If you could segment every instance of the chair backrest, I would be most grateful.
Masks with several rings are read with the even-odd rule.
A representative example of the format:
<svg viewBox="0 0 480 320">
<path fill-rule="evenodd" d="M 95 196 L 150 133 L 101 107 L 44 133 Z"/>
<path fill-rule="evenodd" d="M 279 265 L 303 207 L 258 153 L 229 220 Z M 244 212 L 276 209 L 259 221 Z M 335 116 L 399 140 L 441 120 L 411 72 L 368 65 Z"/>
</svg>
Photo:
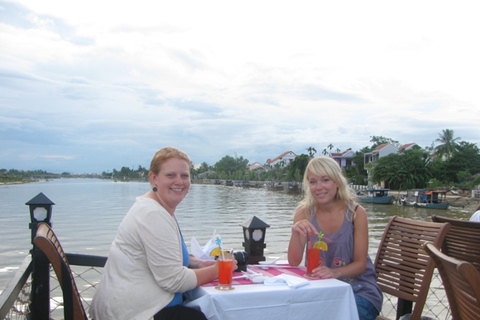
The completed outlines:
<svg viewBox="0 0 480 320">
<path fill-rule="evenodd" d="M 479 319 L 480 313 L 480 273 L 471 263 L 450 257 L 440 251 L 431 243 L 427 243 L 425 247 L 426 251 L 434 260 L 441 276 L 450 307 L 453 320 L 474 320 Z"/>
<path fill-rule="evenodd" d="M 64 306 L 64 312 L 65 320 L 84 320 L 88 319 L 85 312 L 73 275 L 64 251 L 58 239 L 53 231 L 48 224 L 42 222 L 38 224 L 36 235 L 34 239 L 34 244 L 44 252 L 54 269 L 63 292 Z"/>
<path fill-rule="evenodd" d="M 382 292 L 393 296 L 405 301 L 409 301 L 415 304 L 412 311 L 410 319 L 415 320 L 420 319 L 428 293 L 433 272 L 435 266 L 433 261 L 426 252 L 423 245 L 428 242 L 432 242 L 436 246 L 440 247 L 450 226 L 447 223 L 443 224 L 425 221 L 421 221 L 393 216 L 389 222 L 380 242 L 375 262 L 375 267 L 377 275 L 377 282 Z M 402 310 L 398 309 L 399 305 L 397 305 L 397 312 L 401 312 L 397 316 L 403 315 Z"/>
<path fill-rule="evenodd" d="M 448 256 L 453 257 L 459 260 L 470 262 L 476 269 L 480 271 L 480 222 L 462 220 L 433 215 L 431 219 L 435 222 L 445 223 L 446 222 L 450 223 L 451 227 L 447 234 L 442 246 L 442 252 Z"/>
</svg>

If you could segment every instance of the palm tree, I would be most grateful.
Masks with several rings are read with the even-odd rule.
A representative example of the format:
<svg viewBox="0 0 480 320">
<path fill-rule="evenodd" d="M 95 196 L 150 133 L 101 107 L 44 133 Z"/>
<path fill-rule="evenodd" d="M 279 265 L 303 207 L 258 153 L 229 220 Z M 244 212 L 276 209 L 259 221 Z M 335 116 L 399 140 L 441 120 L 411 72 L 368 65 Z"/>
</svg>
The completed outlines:
<svg viewBox="0 0 480 320">
<path fill-rule="evenodd" d="M 315 148 L 314 147 L 310 147 L 306 149 L 308 152 L 310 157 L 313 158 L 316 152 L 317 152 Z"/>
<path fill-rule="evenodd" d="M 443 158 L 447 159 L 451 157 L 452 153 L 456 150 L 457 146 L 457 141 L 461 139 L 460 137 L 453 138 L 454 136 L 454 131 L 450 129 L 444 129 L 437 139 L 435 141 L 440 143 L 439 145 L 435 147 L 435 150 L 436 154 Z"/>
</svg>

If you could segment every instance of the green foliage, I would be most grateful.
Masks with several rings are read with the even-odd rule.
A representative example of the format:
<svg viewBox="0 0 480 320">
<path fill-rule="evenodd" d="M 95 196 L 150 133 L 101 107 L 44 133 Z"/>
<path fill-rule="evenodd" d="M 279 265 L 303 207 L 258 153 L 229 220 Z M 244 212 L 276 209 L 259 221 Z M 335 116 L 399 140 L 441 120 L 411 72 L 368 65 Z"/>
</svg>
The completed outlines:
<svg viewBox="0 0 480 320">
<path fill-rule="evenodd" d="M 226 154 L 221 160 L 216 163 L 213 167 L 219 179 L 245 180 L 248 172 L 248 159 L 244 159 L 242 156 L 238 157 L 232 157 Z"/>
<path fill-rule="evenodd" d="M 431 177 L 428 165 L 428 153 L 419 148 L 415 148 L 410 150 L 396 154 L 391 154 L 376 161 L 375 164 L 373 174 L 373 181 L 378 183 L 382 181 L 386 182 L 389 188 L 403 190 L 401 189 L 419 188 L 426 187 L 428 181 Z"/>
<path fill-rule="evenodd" d="M 347 166 L 344 173 L 348 180 L 350 182 L 357 185 L 363 185 L 367 184 L 367 174 L 364 165 L 364 153 L 372 152 L 370 147 L 365 147 L 359 151 L 357 151 L 352 159 L 352 162 L 354 165 Z"/>
<path fill-rule="evenodd" d="M 454 138 L 454 131 L 450 129 L 444 129 L 437 139 L 435 141 L 440 143 L 439 145 L 435 147 L 435 151 L 436 155 L 442 158 L 444 158 L 449 159 L 452 155 L 457 149 L 457 141 L 461 139 L 462 138 L 458 137 Z"/>
<path fill-rule="evenodd" d="M 451 181 L 458 184 L 459 180 L 457 174 L 457 173 L 461 171 L 467 171 L 473 174 L 480 172 L 480 152 L 478 147 L 474 144 L 463 141 L 457 144 L 456 149 L 445 162 L 445 166 L 444 168 L 446 176 L 446 181 Z"/>
<path fill-rule="evenodd" d="M 381 136 L 373 136 L 369 137 L 371 138 L 370 142 L 373 143 L 373 144 L 370 151 L 374 150 L 377 147 L 383 144 L 388 143 L 389 143 L 397 147 L 401 146 L 400 145 L 399 142 L 390 138 L 388 138 Z"/>
<path fill-rule="evenodd" d="M 313 158 L 317 151 L 314 147 L 310 147 L 305 150 L 307 150 L 310 157 L 311 158 Z"/>
<path fill-rule="evenodd" d="M 148 172 L 149 170 L 139 165 L 137 169 L 136 170 L 128 168 L 129 167 L 122 167 L 119 172 L 115 169 L 113 169 L 112 178 L 118 180 L 122 181 L 139 180 L 148 180 Z"/>
<path fill-rule="evenodd" d="M 310 159 L 310 157 L 304 154 L 302 154 L 298 156 L 288 165 L 286 172 L 286 180 L 289 181 L 296 181 L 300 182 L 303 178 L 304 173 Z"/>
<path fill-rule="evenodd" d="M 468 180 L 471 176 L 471 174 L 468 170 L 466 171 L 461 171 L 457 172 L 457 180 L 460 181 L 464 181 Z"/>
<path fill-rule="evenodd" d="M 454 138 L 454 131 L 446 128 L 435 141 L 441 143 L 435 147 L 433 143 L 424 149 L 417 147 L 410 150 L 378 159 L 375 163 L 367 164 L 372 177 L 372 181 L 378 183 L 385 181 L 390 188 L 400 189 L 415 188 L 451 186 L 455 185 L 459 186 L 476 187 L 480 182 L 480 149 L 474 144 Z M 301 181 L 309 160 L 318 152 L 313 146 L 306 149 L 309 155 L 301 154 L 288 164 L 278 164 L 273 168 L 266 169 L 262 168 L 252 171 L 248 169 L 248 160 L 241 157 L 225 156 L 212 167 L 205 162 L 195 169 L 192 164 L 192 178 L 199 177 L 209 179 L 217 179 L 267 181 Z M 367 174 L 364 163 L 364 154 L 371 152 L 381 144 L 388 143 L 398 147 L 398 141 L 381 136 L 370 136 L 371 147 L 367 146 L 356 152 L 352 160 L 353 165 L 346 166 L 344 173 L 350 183 L 361 184 L 367 184 Z M 29 171 L 0 169 L 0 182 L 32 181 L 32 179 L 45 179 L 70 177 L 99 178 L 97 174 L 87 175 L 80 175 L 64 172 L 60 175 L 51 173 L 41 170 Z M 137 169 L 123 167 L 119 170 L 114 169 L 112 173 L 103 172 L 101 177 L 122 180 L 148 180 L 148 170 L 138 165 Z M 331 143 L 321 152 L 328 155 L 334 147 Z M 435 151 L 434 157 L 429 156 Z"/>
</svg>

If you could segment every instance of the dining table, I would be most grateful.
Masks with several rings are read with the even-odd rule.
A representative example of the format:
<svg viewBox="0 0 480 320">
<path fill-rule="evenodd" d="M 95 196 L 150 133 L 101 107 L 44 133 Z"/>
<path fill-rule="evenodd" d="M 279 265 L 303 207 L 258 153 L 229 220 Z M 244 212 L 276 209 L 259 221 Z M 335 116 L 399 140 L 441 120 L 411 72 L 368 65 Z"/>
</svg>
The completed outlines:
<svg viewBox="0 0 480 320">
<path fill-rule="evenodd" d="M 226 291 L 217 289 L 218 282 L 214 281 L 198 287 L 185 293 L 185 306 L 202 310 L 208 320 L 226 320 L 255 319 L 290 320 L 301 319 L 358 320 L 358 314 L 352 288 L 348 283 L 335 279 L 315 279 L 306 276 L 306 268 L 302 266 L 295 267 L 282 263 L 271 265 L 248 265 L 246 271 L 240 272 L 234 272 L 232 281 L 233 289 Z"/>
</svg>

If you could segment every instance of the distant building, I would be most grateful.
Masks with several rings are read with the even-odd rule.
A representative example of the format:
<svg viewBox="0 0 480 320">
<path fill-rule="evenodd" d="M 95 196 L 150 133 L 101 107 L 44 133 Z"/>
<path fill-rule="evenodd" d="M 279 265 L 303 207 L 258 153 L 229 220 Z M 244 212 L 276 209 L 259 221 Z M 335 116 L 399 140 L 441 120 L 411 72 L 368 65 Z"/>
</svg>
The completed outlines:
<svg viewBox="0 0 480 320">
<path fill-rule="evenodd" d="M 296 154 L 291 151 L 286 151 L 288 152 L 285 152 L 273 159 L 268 159 L 266 163 L 266 167 L 271 168 L 278 164 L 282 168 L 290 164 L 297 156 Z"/>
<path fill-rule="evenodd" d="M 331 157 L 337 162 L 342 169 L 346 168 L 348 166 L 354 166 L 355 164 L 352 160 L 355 154 L 351 149 L 349 149 L 343 152 L 331 153 Z"/>
<path fill-rule="evenodd" d="M 370 162 L 374 162 L 378 160 L 379 158 L 384 157 L 390 154 L 394 153 L 398 153 L 398 149 L 394 146 L 393 145 L 388 143 L 384 143 L 376 148 L 371 152 L 367 153 L 364 154 L 364 163 L 365 165 L 369 163 Z"/>
<path fill-rule="evenodd" d="M 254 163 L 248 165 L 248 168 L 250 171 L 258 169 L 265 167 L 264 166 L 258 162 L 254 162 Z"/>
<path fill-rule="evenodd" d="M 405 144 L 398 148 L 399 151 L 403 150 L 407 151 L 405 150 L 409 150 L 411 149 L 418 144 L 414 143 L 407 143 L 409 144 Z"/>
<path fill-rule="evenodd" d="M 364 154 L 364 164 L 372 163 L 372 166 L 379 159 L 388 155 L 397 153 L 401 150 L 409 150 L 413 148 L 417 143 L 411 143 L 405 144 L 397 148 L 391 144 L 385 143 L 376 148 L 371 152 Z M 367 172 L 369 183 L 370 185 L 371 172 L 372 171 L 368 169 L 368 165 L 364 167 Z M 383 181 L 382 186 L 383 188 Z"/>
</svg>

